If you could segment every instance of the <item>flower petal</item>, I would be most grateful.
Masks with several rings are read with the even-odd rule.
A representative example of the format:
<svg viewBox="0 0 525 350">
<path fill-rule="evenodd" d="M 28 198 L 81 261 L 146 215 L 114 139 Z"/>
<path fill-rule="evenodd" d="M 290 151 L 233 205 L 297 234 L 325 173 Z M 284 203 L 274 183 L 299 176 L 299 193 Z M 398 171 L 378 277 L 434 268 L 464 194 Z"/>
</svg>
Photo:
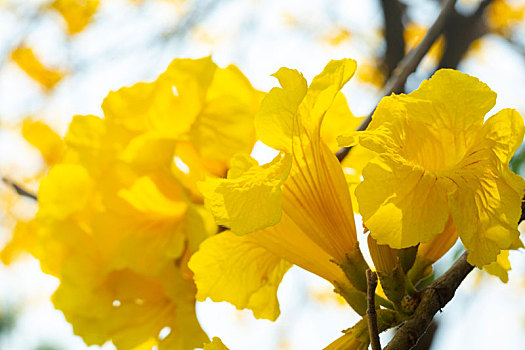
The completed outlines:
<svg viewBox="0 0 525 350">
<path fill-rule="evenodd" d="M 247 155 L 238 155 L 232 162 L 233 167 L 228 174 L 228 179 L 210 179 L 198 185 L 205 197 L 205 204 L 210 209 L 219 225 L 224 225 L 237 234 L 246 234 L 275 224 L 280 221 L 282 212 L 282 197 L 281 186 L 288 175 L 291 165 L 291 155 L 278 155 L 271 163 L 260 166 Z"/>
<path fill-rule="evenodd" d="M 398 249 L 405 248 L 429 241 L 436 235 L 442 233 L 449 215 L 449 208 L 447 202 L 446 184 L 432 172 L 426 171 L 422 168 L 408 164 L 398 158 L 386 155 L 382 155 L 373 160 L 364 168 L 363 175 L 365 179 L 356 189 L 356 193 L 364 223 L 378 243 Z"/>
<path fill-rule="evenodd" d="M 408 95 L 417 99 L 432 101 L 432 108 L 425 108 L 418 111 L 414 110 L 411 117 L 435 126 L 438 128 L 444 128 L 452 130 L 468 130 L 475 126 L 482 126 L 485 114 L 489 112 L 494 106 L 496 101 L 496 93 L 491 90 L 487 85 L 476 78 L 452 69 L 440 69 L 429 79 L 422 82 L 419 88 Z M 413 105 L 415 108 L 419 105 Z"/>
<path fill-rule="evenodd" d="M 264 318 L 274 321 L 280 313 L 277 297 L 277 289 L 286 271 L 290 268 L 291 264 L 280 258 L 252 241 L 250 235 L 238 236 L 229 231 L 225 231 L 204 241 L 201 245 L 199 251 L 192 256 L 188 265 L 194 273 L 194 279 L 198 289 L 197 300 L 203 301 L 208 297 L 217 302 L 228 301 L 239 309 L 247 308 L 252 310 L 255 318 Z"/>
</svg>

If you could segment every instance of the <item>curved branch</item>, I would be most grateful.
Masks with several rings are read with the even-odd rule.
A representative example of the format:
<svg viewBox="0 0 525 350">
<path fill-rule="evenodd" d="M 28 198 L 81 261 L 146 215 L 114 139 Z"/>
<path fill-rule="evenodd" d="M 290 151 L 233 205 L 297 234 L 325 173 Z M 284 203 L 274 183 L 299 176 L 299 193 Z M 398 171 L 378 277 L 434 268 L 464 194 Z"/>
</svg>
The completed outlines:
<svg viewBox="0 0 525 350">
<path fill-rule="evenodd" d="M 423 58 L 441 34 L 450 15 L 453 12 L 456 0 L 447 0 L 444 5 L 438 16 L 419 45 L 405 56 L 393 72 L 392 76 L 387 82 L 380 96 L 387 96 L 403 87 L 409 75 L 414 72 Z M 342 147 L 336 154 L 337 158 L 341 161 L 345 158 L 352 147 Z M 373 110 L 359 126 L 356 131 L 362 131 L 367 128 L 371 121 Z"/>
<path fill-rule="evenodd" d="M 474 269 L 467 261 L 468 252 L 465 252 L 454 264 L 450 269 L 421 292 L 421 300 L 415 312 L 410 319 L 405 322 L 399 329 L 393 338 L 384 350 L 403 350 L 410 349 L 416 345 L 418 340 L 424 333 L 432 321 L 435 314 L 443 308 L 453 297 L 456 290 L 469 273 Z"/>
<path fill-rule="evenodd" d="M 404 12 L 406 5 L 402 4 L 397 0 L 380 0 L 381 4 L 385 29 L 384 30 L 386 49 L 383 59 L 383 65 L 387 73 L 387 77 L 389 78 L 404 56 L 405 52 L 404 28 L 403 19 Z M 396 93 L 400 93 L 403 91 L 396 91 Z"/>
</svg>

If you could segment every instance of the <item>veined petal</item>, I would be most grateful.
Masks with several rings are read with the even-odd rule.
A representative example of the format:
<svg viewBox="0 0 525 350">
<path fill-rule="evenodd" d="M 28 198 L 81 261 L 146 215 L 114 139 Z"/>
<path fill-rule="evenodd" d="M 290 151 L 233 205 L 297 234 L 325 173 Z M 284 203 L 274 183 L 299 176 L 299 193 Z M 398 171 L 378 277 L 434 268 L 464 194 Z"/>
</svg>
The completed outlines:
<svg viewBox="0 0 525 350">
<path fill-rule="evenodd" d="M 357 238 L 351 200 L 346 181 L 340 165 L 337 159 L 319 138 L 312 140 L 305 131 L 295 140 L 293 152 L 294 163 L 289 177 L 285 183 L 283 189 L 284 200 L 283 209 L 298 226 L 318 245 L 337 261 L 342 263 L 346 254 L 350 253 L 355 249 Z"/>
<path fill-rule="evenodd" d="M 491 90 L 487 85 L 476 78 L 452 69 L 441 69 L 434 74 L 430 79 L 423 81 L 419 88 L 408 95 L 414 98 L 424 100 L 432 101 L 432 108 L 420 112 L 422 113 L 413 113 L 411 117 L 433 125 L 439 128 L 468 131 L 477 126 L 479 127 L 483 124 L 484 116 L 494 107 L 496 100 L 496 93 Z"/>
<path fill-rule="evenodd" d="M 444 230 L 449 214 L 449 207 L 447 201 L 447 191 L 446 183 L 432 172 L 419 167 L 410 165 L 397 158 L 385 154 L 374 159 L 364 168 L 363 175 L 365 179 L 356 189 L 356 193 L 364 223 L 379 244 L 385 244 L 397 249 L 413 246 L 421 242 L 427 242 Z"/>
<path fill-rule="evenodd" d="M 310 85 L 302 103 L 299 108 L 299 113 L 301 116 L 301 124 L 314 134 L 319 133 L 323 119 L 333 103 L 342 88 L 350 79 L 355 73 L 357 66 L 356 61 L 351 59 L 343 59 L 341 60 L 333 60 L 329 62 L 320 74 L 315 77 Z"/>
<path fill-rule="evenodd" d="M 272 76 L 277 78 L 281 84 L 282 88 L 273 87 L 262 101 L 260 110 L 256 117 L 255 122 L 257 137 L 264 143 L 272 148 L 286 152 L 291 152 L 291 142 L 294 131 L 296 127 L 296 114 L 300 104 L 307 92 L 307 83 L 304 77 L 297 71 L 286 68 L 282 68 Z"/>
<path fill-rule="evenodd" d="M 200 183 L 199 187 L 205 197 L 205 203 L 215 217 L 218 224 L 228 226 L 235 234 L 246 234 L 276 224 L 280 221 L 282 212 L 282 197 L 281 186 L 289 174 L 292 161 L 290 155 L 280 154 L 271 163 L 260 166 L 247 155 L 238 155 L 232 163 L 232 168 L 228 175 L 228 179 L 209 179 L 204 182 Z"/>
<path fill-rule="evenodd" d="M 315 77 L 309 87 L 301 74 L 295 70 L 281 68 L 274 76 L 278 78 L 282 88 L 273 88 L 263 100 L 260 111 L 255 120 L 256 124 L 257 136 L 267 145 L 278 150 L 290 153 L 292 147 L 292 138 L 304 128 L 314 137 L 319 137 L 321 125 L 326 113 L 330 109 L 341 89 L 355 73 L 356 63 L 353 59 L 331 60 L 321 73 Z"/>
<path fill-rule="evenodd" d="M 487 119 L 483 126 L 484 136 L 491 145 L 490 145 L 502 164 L 507 165 L 515 152 L 522 143 L 525 132 L 525 128 L 522 117 L 515 109 L 504 109 Z"/>
<path fill-rule="evenodd" d="M 202 243 L 198 252 L 193 255 L 188 264 L 190 268 L 194 273 L 194 279 L 198 289 L 197 300 L 204 301 L 208 296 L 214 301 L 228 301 L 239 309 L 247 308 L 252 310 L 256 318 L 265 318 L 274 321 L 280 313 L 276 292 L 282 278 L 286 271 L 292 265 L 251 240 L 250 235 L 238 236 L 228 230 L 208 239 Z"/>
<path fill-rule="evenodd" d="M 319 246 L 303 231 L 299 227 L 286 213 L 283 213 L 282 219 L 278 224 L 253 233 L 248 235 L 249 239 L 267 249 L 271 252 L 294 264 L 323 278 L 335 285 L 337 283 L 342 284 L 346 283 L 346 278 L 342 270 L 333 260 L 334 258 L 328 254 Z"/>
<path fill-rule="evenodd" d="M 521 215 L 521 202 L 525 185 L 522 179 L 522 187 L 517 190 L 506 181 L 506 176 L 498 174 L 496 170 L 480 162 L 464 168 L 455 176 L 451 177 L 458 188 L 450 196 L 449 202 L 453 219 L 465 248 L 469 251 L 468 262 L 480 268 L 485 265 L 495 261 L 501 250 L 508 249 L 519 237 L 516 223 Z"/>
</svg>

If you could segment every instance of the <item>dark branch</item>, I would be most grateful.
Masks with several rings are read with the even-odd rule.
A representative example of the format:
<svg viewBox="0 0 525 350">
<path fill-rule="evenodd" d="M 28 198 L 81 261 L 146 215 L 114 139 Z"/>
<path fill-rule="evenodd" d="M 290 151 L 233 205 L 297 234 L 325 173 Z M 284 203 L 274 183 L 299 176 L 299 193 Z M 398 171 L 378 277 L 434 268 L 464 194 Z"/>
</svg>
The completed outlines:
<svg viewBox="0 0 525 350">
<path fill-rule="evenodd" d="M 383 66 L 387 74 L 387 78 L 390 78 L 394 70 L 403 58 L 405 53 L 405 48 L 404 31 L 403 18 L 404 10 L 406 6 L 402 4 L 397 0 L 381 0 L 381 4 L 384 22 L 384 31 L 386 48 L 383 60 Z M 396 93 L 400 93 L 403 91 L 396 91 Z"/>
<path fill-rule="evenodd" d="M 394 71 L 392 76 L 387 82 L 380 96 L 387 96 L 398 90 L 403 88 L 408 76 L 415 71 L 421 61 L 433 44 L 441 34 L 444 28 L 450 14 L 453 11 L 456 0 L 447 0 L 444 5 L 440 13 L 432 25 L 419 45 L 404 57 Z M 336 154 L 337 158 L 341 161 L 345 158 L 352 147 L 342 147 Z M 372 112 L 357 128 L 357 131 L 362 131 L 367 128 L 371 121 Z"/>
<path fill-rule="evenodd" d="M 5 177 L 2 177 L 2 181 L 7 185 L 14 189 L 17 193 L 18 195 L 26 197 L 31 199 L 37 201 L 38 199 L 37 195 L 27 190 L 20 185 L 13 181 Z"/>
<path fill-rule="evenodd" d="M 367 318 L 369 334 L 371 345 L 372 350 L 381 350 L 381 347 L 377 322 L 377 317 L 375 305 L 375 292 L 378 282 L 376 273 L 369 269 L 366 271 L 367 283 Z"/>
<path fill-rule="evenodd" d="M 486 0 L 481 2 L 477 9 L 473 14 L 466 16 L 453 11 L 443 33 L 445 38 L 445 49 L 437 68 L 457 68 L 461 60 L 465 55 L 473 42 L 488 33 L 488 29 L 484 19 L 484 14 L 487 7 L 491 4 L 493 0 Z"/>
<path fill-rule="evenodd" d="M 453 297 L 456 290 L 469 273 L 473 270 L 473 266 L 467 262 L 467 252 L 465 252 L 446 273 L 436 280 L 422 291 L 421 296 L 421 301 L 412 317 L 401 326 L 393 338 L 384 350 L 403 350 L 410 349 L 416 345 L 418 340 L 424 333 L 432 321 L 435 314 L 443 308 Z"/>
</svg>

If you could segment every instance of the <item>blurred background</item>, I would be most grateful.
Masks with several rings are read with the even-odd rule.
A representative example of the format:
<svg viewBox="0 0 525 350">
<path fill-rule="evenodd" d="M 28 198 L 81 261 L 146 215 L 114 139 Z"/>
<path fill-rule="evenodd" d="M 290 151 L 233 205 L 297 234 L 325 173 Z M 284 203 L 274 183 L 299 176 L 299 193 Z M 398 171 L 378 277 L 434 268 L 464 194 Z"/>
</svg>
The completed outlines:
<svg viewBox="0 0 525 350">
<path fill-rule="evenodd" d="M 350 57 L 358 61 L 358 73 L 343 90 L 355 116 L 364 116 L 371 112 L 381 96 L 381 88 L 403 56 L 420 42 L 441 9 L 441 2 L 432 0 L 308 0 L 0 0 L 0 176 L 34 192 L 47 168 L 39 153 L 23 138 L 24 122 L 41 121 L 63 136 L 71 119 L 76 114 L 102 115 L 100 104 L 109 91 L 141 81 L 153 81 L 174 58 L 198 58 L 210 55 L 219 66 L 236 64 L 257 89 L 267 91 L 277 83 L 270 75 L 283 66 L 298 69 L 309 81 L 331 59 Z M 494 111 L 510 106 L 525 114 L 525 1 L 499 0 L 491 1 L 459 0 L 443 34 L 407 81 L 404 91 L 409 93 L 438 68 L 457 68 L 486 82 L 499 95 Z M 210 337 L 218 336 L 232 349 L 319 349 L 328 344 L 358 320 L 358 316 L 334 296 L 328 283 L 296 267 L 285 278 L 279 290 L 282 314 L 276 323 L 254 319 L 249 311 L 238 311 L 227 303 L 200 302 L 197 309 L 201 324 Z M 525 349 L 525 260 L 522 252 L 512 251 L 510 258 L 513 268 L 505 285 L 495 277 L 477 271 L 469 276 L 443 314 L 439 315 L 423 349 Z M 0 268 L 0 349 L 86 349 L 83 341 L 72 334 L 72 328 L 50 302 L 50 296 L 58 284 L 57 280 L 41 272 L 38 262 L 28 256 L 17 260 L 4 251 Z M 0 248 L 9 240 L 17 220 L 30 218 L 38 208 L 33 200 L 17 194 L 7 182 L 0 183 Z M 513 170 L 525 175 L 525 152 L 520 150 L 512 162 Z M 436 275 L 447 269 L 462 247 L 455 247 L 436 269 Z M 262 162 L 272 159 L 263 145 L 257 143 L 253 155 Z M 103 349 L 113 349 L 108 343 Z M 387 333 L 384 342 L 392 335 Z"/>
</svg>

